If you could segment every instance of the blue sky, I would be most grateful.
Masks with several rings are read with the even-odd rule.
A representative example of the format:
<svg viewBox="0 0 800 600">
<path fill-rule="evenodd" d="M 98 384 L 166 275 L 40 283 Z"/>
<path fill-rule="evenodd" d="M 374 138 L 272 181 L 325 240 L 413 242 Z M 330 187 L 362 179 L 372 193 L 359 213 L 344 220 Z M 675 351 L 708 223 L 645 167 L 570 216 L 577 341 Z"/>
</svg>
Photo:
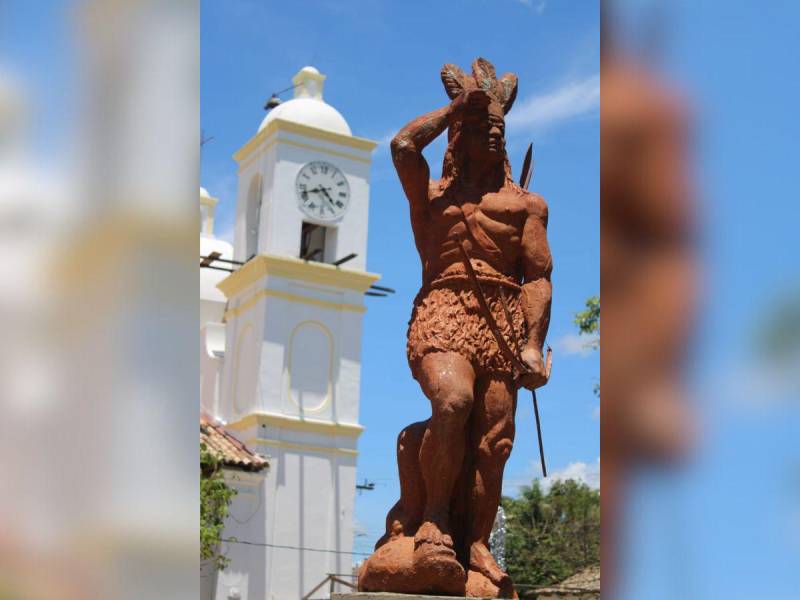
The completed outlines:
<svg viewBox="0 0 800 600">
<path fill-rule="evenodd" d="M 625 0 L 618 3 L 645 15 L 656 4 L 666 19 L 662 65 L 682 82 L 697 111 L 697 173 L 702 195 L 706 297 L 695 347 L 686 349 L 695 370 L 696 402 L 706 430 L 692 468 L 678 474 L 648 474 L 638 485 L 629 512 L 631 524 L 627 554 L 630 598 L 796 598 L 800 529 L 798 372 L 795 362 L 783 369 L 764 363 L 753 349 L 753 336 L 780 300 L 800 297 L 797 224 L 797 141 L 800 137 L 797 28 L 800 4 L 778 0 L 768 3 Z M 536 142 L 537 166 L 533 187 L 551 203 L 550 239 L 555 260 L 553 321 L 549 338 L 557 352 L 552 382 L 540 394 L 550 469 L 590 473 L 600 451 L 591 387 L 599 371 L 597 356 L 567 353 L 572 313 L 598 288 L 598 233 L 597 10 L 595 1 L 454 0 L 449 2 L 247 2 L 203 2 L 202 55 L 202 127 L 215 138 L 203 149 L 203 184 L 221 199 L 221 228 L 229 227 L 237 180 L 231 154 L 253 134 L 263 116 L 261 106 L 272 91 L 284 88 L 300 66 L 313 63 L 329 76 L 325 97 L 346 116 L 356 134 L 382 140 L 411 118 L 444 102 L 437 73 L 445 60 L 467 66 L 479 53 L 520 76 L 520 94 L 508 128 L 512 162 L 517 172 L 526 143 Z M 428 415 L 427 404 L 408 373 L 403 350 L 406 323 L 419 276 L 402 193 L 396 183 L 384 144 L 375 152 L 368 266 L 399 290 L 396 297 L 371 300 L 365 323 L 362 421 L 368 428 L 361 441 L 359 476 L 377 482 L 377 488 L 358 497 L 357 518 L 367 534 L 356 541 L 359 551 L 370 547 L 397 492 L 392 440 L 401 426 Z M 73 100 L 66 10 L 57 2 L 18 2 L 0 24 L 4 62 L 21 71 L 36 104 L 35 145 L 47 155 L 65 147 Z M 530 405 L 524 397 L 519 408 L 517 444 L 508 467 L 508 487 L 531 480 L 537 458 Z M 437 145 L 429 156 L 436 171 L 443 146 Z"/>
<path fill-rule="evenodd" d="M 361 422 L 367 428 L 359 443 L 358 478 L 376 482 L 376 488 L 357 497 L 355 551 L 369 551 L 382 530 L 385 514 L 399 496 L 393 442 L 402 426 L 429 416 L 429 404 L 410 375 L 405 356 L 405 334 L 412 301 L 420 285 L 419 265 L 408 221 L 407 205 L 389 157 L 388 140 L 407 121 L 448 101 L 438 77 L 442 65 L 449 61 L 467 68 L 478 55 L 493 61 L 499 73 L 513 70 L 520 77 L 519 95 L 508 119 L 508 148 L 514 171 L 518 173 L 527 144 L 534 141 L 536 166 L 532 187 L 550 203 L 549 238 L 554 258 L 552 323 L 548 340 L 555 350 L 552 380 L 539 394 L 549 471 L 568 471 L 597 481 L 599 449 L 598 401 L 591 391 L 600 371 L 597 353 L 582 352 L 572 319 L 587 297 L 599 293 L 599 17 L 596 1 L 555 2 L 508 0 L 465 0 L 457 2 L 322 1 L 268 2 L 233 0 L 202 3 L 201 62 L 202 129 L 214 139 L 203 147 L 201 183 L 220 199 L 218 229 L 231 229 L 235 201 L 236 167 L 231 155 L 255 133 L 264 114 L 262 107 L 271 92 L 288 87 L 295 72 L 308 63 L 327 75 L 324 98 L 344 115 L 356 135 L 380 141 L 372 163 L 368 269 L 383 276 L 383 283 L 397 289 L 395 297 L 371 299 L 364 323 Z M 519 484 L 530 484 L 539 469 L 530 395 L 522 392 L 519 399 L 516 446 L 506 469 L 506 493 L 515 493 Z M 439 173 L 444 146 L 442 137 L 427 153 L 435 177 Z"/>
</svg>

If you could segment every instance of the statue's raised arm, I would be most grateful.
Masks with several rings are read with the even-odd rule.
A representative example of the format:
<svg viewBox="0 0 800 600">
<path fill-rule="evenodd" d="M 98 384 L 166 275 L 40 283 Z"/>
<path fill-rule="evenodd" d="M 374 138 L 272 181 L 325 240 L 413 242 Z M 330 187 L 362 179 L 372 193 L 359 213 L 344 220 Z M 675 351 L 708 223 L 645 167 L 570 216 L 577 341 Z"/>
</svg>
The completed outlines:
<svg viewBox="0 0 800 600">
<path fill-rule="evenodd" d="M 406 194 L 412 205 L 427 205 L 430 169 L 422 153 L 423 149 L 445 131 L 452 122 L 461 121 L 468 112 L 485 110 L 490 102 L 489 96 L 482 90 L 468 90 L 459 93 L 449 105 L 423 115 L 415 119 L 402 128 L 392 140 L 391 145 L 392 158 L 400 180 Z"/>
<path fill-rule="evenodd" d="M 415 119 L 402 128 L 392 140 L 391 147 L 393 162 L 410 205 L 412 228 L 414 232 L 418 251 L 424 256 L 419 223 L 427 218 L 429 201 L 430 169 L 422 151 L 452 124 L 463 121 L 466 115 L 486 109 L 490 101 L 489 96 L 481 89 L 472 89 L 458 93 L 449 105 L 423 115 Z"/>
<path fill-rule="evenodd" d="M 452 111 L 452 106 L 449 105 L 421 116 L 415 119 L 402 128 L 392 140 L 391 145 L 392 158 L 400 180 L 407 197 L 413 207 L 424 208 L 428 199 L 428 187 L 430 172 L 429 166 L 422 153 L 423 149 L 444 131 L 448 125 L 448 117 Z"/>
</svg>

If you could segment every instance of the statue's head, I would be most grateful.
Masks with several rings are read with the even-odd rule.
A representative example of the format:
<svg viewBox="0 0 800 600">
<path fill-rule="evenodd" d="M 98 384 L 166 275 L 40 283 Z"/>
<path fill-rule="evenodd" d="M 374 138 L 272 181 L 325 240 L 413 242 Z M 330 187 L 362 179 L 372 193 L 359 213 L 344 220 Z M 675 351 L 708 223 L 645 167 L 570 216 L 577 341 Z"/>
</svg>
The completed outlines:
<svg viewBox="0 0 800 600">
<path fill-rule="evenodd" d="M 453 178 L 465 162 L 480 162 L 484 164 L 503 164 L 510 178 L 510 170 L 505 150 L 505 115 L 510 109 L 516 97 L 518 79 L 512 72 L 497 78 L 492 63 L 482 58 L 477 58 L 472 65 L 472 75 L 467 75 L 456 65 L 446 64 L 441 71 L 441 78 L 448 96 L 454 100 L 475 90 L 482 90 L 481 97 L 467 103 L 466 108 L 458 113 L 448 126 L 448 147 L 443 168 L 443 178 Z"/>
<path fill-rule="evenodd" d="M 460 122 L 451 127 L 453 132 L 458 134 L 458 142 L 463 153 L 472 161 L 479 160 L 494 163 L 504 160 L 505 154 L 505 125 L 504 114 L 497 103 L 491 102 L 486 107 L 469 111 Z"/>
</svg>

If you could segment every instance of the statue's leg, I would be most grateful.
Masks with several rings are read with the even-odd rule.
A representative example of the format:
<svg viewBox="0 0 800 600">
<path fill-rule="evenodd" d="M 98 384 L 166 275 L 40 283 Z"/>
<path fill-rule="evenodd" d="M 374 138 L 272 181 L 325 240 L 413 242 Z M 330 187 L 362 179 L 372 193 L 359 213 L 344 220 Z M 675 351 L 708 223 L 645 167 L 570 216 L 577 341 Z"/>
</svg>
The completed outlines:
<svg viewBox="0 0 800 600">
<path fill-rule="evenodd" d="M 415 542 L 418 547 L 423 544 L 442 545 L 452 549 L 453 542 L 449 532 L 450 504 L 455 481 L 460 471 L 464 457 L 466 441 L 466 425 L 472 409 L 475 374 L 469 361 L 457 353 L 437 353 L 427 354 L 421 361 L 418 379 L 432 406 L 432 414 L 423 437 L 420 453 L 420 464 L 426 492 L 423 522 L 415 536 Z"/>
<path fill-rule="evenodd" d="M 475 389 L 475 404 L 471 421 L 471 435 L 474 466 L 474 482 L 472 486 L 470 506 L 470 533 L 467 541 L 470 545 L 470 568 L 482 574 L 503 591 L 511 586 L 510 578 L 497 566 L 488 548 L 488 542 L 500 500 L 504 467 L 512 448 L 514 436 L 514 417 L 516 405 L 516 389 L 509 377 L 494 377 L 486 376 L 478 379 Z"/>
<path fill-rule="evenodd" d="M 425 486 L 419 462 L 419 455 L 424 435 L 428 425 L 428 421 L 421 421 L 408 426 L 399 434 L 397 442 L 397 453 L 400 489 L 404 520 L 403 524 L 406 534 L 413 532 L 418 528 L 423 516 L 425 500 Z"/>
<path fill-rule="evenodd" d="M 397 437 L 397 454 L 400 488 L 400 498 L 389 512 L 386 519 L 386 532 L 376 544 L 376 549 L 395 537 L 414 534 L 422 519 L 425 501 L 425 486 L 419 463 L 419 453 L 423 437 L 428 425 L 427 421 L 414 423 L 404 428 Z"/>
</svg>

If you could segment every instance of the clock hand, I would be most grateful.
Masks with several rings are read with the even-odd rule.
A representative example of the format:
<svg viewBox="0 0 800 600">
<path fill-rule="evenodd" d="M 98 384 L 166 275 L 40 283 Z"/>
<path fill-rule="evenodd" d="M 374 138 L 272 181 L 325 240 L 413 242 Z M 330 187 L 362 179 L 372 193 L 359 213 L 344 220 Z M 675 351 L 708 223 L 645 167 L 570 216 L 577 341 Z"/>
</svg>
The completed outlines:
<svg viewBox="0 0 800 600">
<path fill-rule="evenodd" d="M 325 188 L 321 186 L 308 191 L 311 192 L 320 193 L 325 196 L 325 197 L 331 205 L 334 205 L 334 202 L 328 193 L 327 194 L 326 188 Z"/>
<path fill-rule="evenodd" d="M 326 188 L 322 187 L 321 190 L 323 194 L 324 194 L 326 198 L 332 206 L 336 206 L 335 205 L 333 200 L 328 193 Z"/>
<path fill-rule="evenodd" d="M 325 191 L 325 189 L 321 187 L 318 187 L 308 191 L 312 193 L 324 194 L 327 198 L 328 201 L 333 205 L 332 201 Z"/>
<path fill-rule="evenodd" d="M 313 189 L 307 191 L 310 193 L 314 193 L 323 194 L 331 206 L 330 210 L 335 214 L 336 208 L 335 204 L 332 199 L 327 193 L 325 188 L 319 186 Z"/>
</svg>

